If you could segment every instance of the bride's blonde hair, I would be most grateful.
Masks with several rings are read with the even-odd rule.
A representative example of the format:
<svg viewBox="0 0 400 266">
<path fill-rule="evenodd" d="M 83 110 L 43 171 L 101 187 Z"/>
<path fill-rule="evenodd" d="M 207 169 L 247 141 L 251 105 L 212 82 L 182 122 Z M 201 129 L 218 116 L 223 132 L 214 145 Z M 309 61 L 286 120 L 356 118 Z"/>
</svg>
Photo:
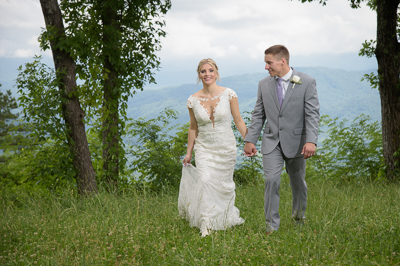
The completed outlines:
<svg viewBox="0 0 400 266">
<path fill-rule="evenodd" d="M 200 81 L 199 77 L 201 69 L 204 66 L 202 65 L 208 64 L 212 67 L 216 74 L 218 81 L 220 81 L 219 73 L 218 71 L 218 67 L 215 62 L 215 61 L 210 58 L 205 59 L 201 60 L 198 66 L 197 71 L 198 75 L 197 80 L 197 85 Z"/>
</svg>

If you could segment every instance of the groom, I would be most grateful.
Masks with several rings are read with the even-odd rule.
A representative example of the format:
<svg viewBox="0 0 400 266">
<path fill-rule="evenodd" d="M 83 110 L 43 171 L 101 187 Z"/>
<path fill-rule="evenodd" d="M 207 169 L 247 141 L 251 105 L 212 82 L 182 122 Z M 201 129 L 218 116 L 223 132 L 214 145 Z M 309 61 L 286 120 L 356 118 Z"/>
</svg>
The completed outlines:
<svg viewBox="0 0 400 266">
<path fill-rule="evenodd" d="M 268 48 L 265 52 L 266 69 L 270 75 L 259 82 L 256 102 L 251 123 L 245 138 L 244 154 L 251 157 L 257 153 L 255 146 L 265 122 L 265 128 L 263 133 L 261 151 L 263 155 L 263 166 L 265 177 L 264 204 L 266 224 L 268 233 L 278 230 L 280 222 L 279 207 L 279 190 L 281 173 L 285 162 L 286 170 L 289 176 L 292 190 L 292 219 L 300 222 L 304 220 L 307 200 L 307 186 L 305 180 L 306 160 L 315 154 L 318 136 L 319 118 L 319 104 L 315 79 L 290 67 L 289 66 L 289 53 L 286 47 L 278 45 Z"/>
</svg>

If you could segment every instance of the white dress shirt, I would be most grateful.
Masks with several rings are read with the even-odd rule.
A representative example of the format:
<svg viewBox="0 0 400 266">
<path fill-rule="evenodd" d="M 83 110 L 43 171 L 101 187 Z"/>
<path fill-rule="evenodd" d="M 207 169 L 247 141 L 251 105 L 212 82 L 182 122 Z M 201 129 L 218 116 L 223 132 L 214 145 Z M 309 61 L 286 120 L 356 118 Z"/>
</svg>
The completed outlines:
<svg viewBox="0 0 400 266">
<path fill-rule="evenodd" d="M 283 100 L 287 91 L 288 85 L 289 87 L 290 82 L 289 78 L 292 76 L 293 70 L 291 67 L 289 71 L 286 75 L 285 74 L 282 78 L 282 84 L 281 82 L 282 86 L 283 98 Z M 280 77 L 276 76 L 274 77 L 277 79 Z"/>
</svg>

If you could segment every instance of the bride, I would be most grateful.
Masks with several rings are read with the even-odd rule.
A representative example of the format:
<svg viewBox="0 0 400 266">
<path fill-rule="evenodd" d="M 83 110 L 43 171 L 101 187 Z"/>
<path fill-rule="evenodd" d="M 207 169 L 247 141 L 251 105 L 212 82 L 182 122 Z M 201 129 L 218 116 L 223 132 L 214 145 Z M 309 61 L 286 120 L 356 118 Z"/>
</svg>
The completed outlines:
<svg viewBox="0 0 400 266">
<path fill-rule="evenodd" d="M 223 230 L 232 226 L 241 224 L 245 221 L 240 217 L 238 208 L 234 206 L 235 200 L 235 184 L 233 180 L 233 174 L 237 154 L 235 138 L 231 126 L 231 116 L 243 139 L 246 134 L 247 128 L 240 114 L 237 96 L 232 89 L 217 86 L 216 81 L 219 77 L 217 64 L 211 59 L 202 59 L 197 67 L 198 81 L 203 82 L 203 88 L 188 98 L 187 102 L 190 118 L 190 126 L 188 134 L 188 142 L 187 153 L 183 160 L 182 176 L 179 193 L 178 206 L 180 216 L 186 218 L 191 226 L 199 227 L 202 237 L 209 235 L 210 230 Z M 193 149 L 195 153 L 195 167 L 190 164 L 192 157 Z"/>
</svg>

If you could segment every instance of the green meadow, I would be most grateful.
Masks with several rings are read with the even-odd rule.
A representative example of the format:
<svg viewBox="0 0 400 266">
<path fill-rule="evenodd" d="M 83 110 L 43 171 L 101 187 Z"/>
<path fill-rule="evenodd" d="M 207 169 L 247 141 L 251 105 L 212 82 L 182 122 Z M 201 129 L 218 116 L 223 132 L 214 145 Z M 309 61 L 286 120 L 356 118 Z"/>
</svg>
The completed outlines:
<svg viewBox="0 0 400 266">
<path fill-rule="evenodd" d="M 280 206 L 281 226 L 279 231 L 266 236 L 263 208 L 263 183 L 237 186 L 236 204 L 245 220 L 245 224 L 222 231 L 215 231 L 209 236 L 202 238 L 197 228 L 191 228 L 185 220 L 179 217 L 177 206 L 178 191 L 167 189 L 158 194 L 130 189 L 121 190 L 118 195 L 101 192 L 91 197 L 80 198 L 72 188 L 56 195 L 44 192 L 1 191 L 0 250 L 0 265 L 7 265 L 400 265 L 400 184 L 357 183 L 342 185 L 319 180 L 308 180 L 308 192 L 307 221 L 302 225 L 293 224 L 290 219 L 291 209 L 291 190 L 288 178 L 283 177 L 280 190 L 281 198 Z"/>
</svg>

